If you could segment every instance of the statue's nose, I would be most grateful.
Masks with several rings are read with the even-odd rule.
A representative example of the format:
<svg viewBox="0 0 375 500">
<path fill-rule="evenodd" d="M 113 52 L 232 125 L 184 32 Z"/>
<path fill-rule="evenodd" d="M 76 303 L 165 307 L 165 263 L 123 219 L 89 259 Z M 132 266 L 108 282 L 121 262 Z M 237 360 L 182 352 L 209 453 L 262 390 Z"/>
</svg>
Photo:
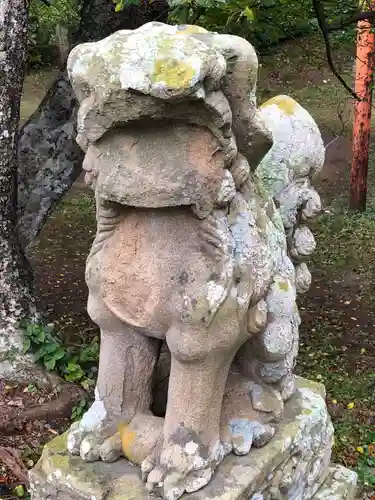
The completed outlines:
<svg viewBox="0 0 375 500">
<path fill-rule="evenodd" d="M 93 169 L 92 162 L 86 157 L 88 157 L 87 153 L 86 156 L 83 162 L 82 166 L 83 170 L 89 173 L 93 171 Z"/>
</svg>

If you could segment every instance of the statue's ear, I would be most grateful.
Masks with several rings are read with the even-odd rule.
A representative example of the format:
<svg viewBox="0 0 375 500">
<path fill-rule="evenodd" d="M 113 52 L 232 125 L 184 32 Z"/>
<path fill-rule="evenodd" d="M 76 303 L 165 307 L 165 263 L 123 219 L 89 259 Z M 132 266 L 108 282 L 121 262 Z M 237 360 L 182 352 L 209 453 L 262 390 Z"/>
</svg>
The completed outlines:
<svg viewBox="0 0 375 500">
<path fill-rule="evenodd" d="M 233 126 L 239 151 L 246 157 L 252 170 L 256 168 L 261 160 L 272 146 L 272 135 L 263 122 L 257 110 L 255 94 L 258 70 L 258 61 L 256 53 L 252 45 L 244 39 L 236 36 L 209 33 L 193 35 L 219 51 L 225 58 L 227 65 L 227 71 L 222 80 L 221 87 L 230 104 L 233 118 Z"/>
</svg>

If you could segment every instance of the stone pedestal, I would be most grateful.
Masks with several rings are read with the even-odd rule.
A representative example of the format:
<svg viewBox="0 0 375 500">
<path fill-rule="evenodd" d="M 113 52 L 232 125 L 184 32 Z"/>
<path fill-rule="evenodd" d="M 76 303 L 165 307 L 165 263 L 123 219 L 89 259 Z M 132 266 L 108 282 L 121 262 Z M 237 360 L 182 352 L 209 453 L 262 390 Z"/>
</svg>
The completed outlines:
<svg viewBox="0 0 375 500">
<path fill-rule="evenodd" d="M 354 499 L 357 479 L 355 473 L 340 466 L 330 465 L 331 450 L 333 438 L 333 428 L 325 405 L 323 385 L 303 379 L 298 379 L 298 390 L 287 404 L 284 418 L 277 433 L 270 443 L 261 449 L 253 449 L 247 456 L 241 457 L 231 455 L 226 458 L 216 471 L 214 479 L 203 490 L 183 497 L 192 500 L 202 500 L 208 498 L 212 500 L 333 500 Z M 80 458 L 69 456 L 66 450 L 66 436 L 62 435 L 46 445 L 40 460 L 30 474 L 31 486 L 31 499 L 37 500 L 147 500 L 149 496 L 140 478 L 140 470 L 124 459 L 112 464 L 101 463 L 83 463 Z"/>
</svg>

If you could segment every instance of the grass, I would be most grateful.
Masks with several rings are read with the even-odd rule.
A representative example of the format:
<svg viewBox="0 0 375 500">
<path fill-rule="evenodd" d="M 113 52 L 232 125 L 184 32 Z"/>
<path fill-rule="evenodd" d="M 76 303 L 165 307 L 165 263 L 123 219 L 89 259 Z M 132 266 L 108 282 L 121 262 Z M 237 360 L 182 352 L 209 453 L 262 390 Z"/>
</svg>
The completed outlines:
<svg viewBox="0 0 375 500">
<path fill-rule="evenodd" d="M 349 133 L 351 128 L 351 118 L 352 98 L 336 79 L 328 66 L 324 47 L 320 36 L 315 35 L 308 38 L 303 38 L 285 43 L 277 50 L 259 57 L 260 63 L 259 91 L 260 101 L 263 101 L 278 93 L 287 94 L 294 98 L 299 102 L 312 114 L 323 131 L 333 135 L 345 133 Z M 341 74 L 350 85 L 353 78 L 352 74 L 353 62 L 353 44 L 349 41 L 333 41 L 332 46 L 336 65 Z"/>
<path fill-rule="evenodd" d="M 334 460 L 357 470 L 361 483 L 369 487 L 370 494 L 374 494 L 375 480 L 375 328 L 375 204 L 370 202 L 367 211 L 361 214 L 346 210 L 348 195 L 348 164 L 344 168 L 337 166 L 338 174 L 331 176 L 330 182 L 321 181 L 317 187 L 326 205 L 327 211 L 313 222 L 311 228 L 317 240 L 317 249 L 309 265 L 312 271 L 314 281 L 312 289 L 300 301 L 302 321 L 300 350 L 297 368 L 299 374 L 324 383 L 327 391 L 327 403 L 335 428 Z M 341 136 L 350 138 L 352 119 L 352 99 L 331 73 L 327 65 L 321 40 L 314 38 L 288 43 L 273 53 L 260 58 L 261 66 L 259 86 L 260 102 L 280 93 L 291 95 L 311 113 L 324 133 L 330 136 Z M 336 42 L 334 49 L 336 64 L 341 74 L 350 85 L 353 79 L 353 45 L 344 42 L 340 47 Z M 374 193 L 375 169 L 370 162 L 369 183 L 369 201 Z M 374 145 L 371 157 L 375 157 Z M 336 167 L 334 157 L 331 165 Z"/>
<path fill-rule="evenodd" d="M 371 207 L 368 212 L 361 214 L 343 211 L 339 214 L 322 216 L 312 225 L 318 246 L 311 263 L 315 279 L 314 288 L 301 303 L 303 324 L 301 330 L 301 346 L 297 369 L 300 374 L 324 383 L 327 391 L 327 401 L 335 428 L 334 459 L 350 467 L 356 468 L 362 481 L 375 487 L 375 471 L 371 454 L 374 446 L 375 408 L 375 339 L 374 330 L 375 306 L 375 217 Z"/>
</svg>

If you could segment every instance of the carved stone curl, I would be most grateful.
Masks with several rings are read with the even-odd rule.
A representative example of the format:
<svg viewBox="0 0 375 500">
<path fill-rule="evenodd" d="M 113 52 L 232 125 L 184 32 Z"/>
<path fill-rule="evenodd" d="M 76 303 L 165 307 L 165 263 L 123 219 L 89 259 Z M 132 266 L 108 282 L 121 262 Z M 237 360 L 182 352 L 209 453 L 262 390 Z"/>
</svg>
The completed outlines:
<svg viewBox="0 0 375 500">
<path fill-rule="evenodd" d="M 152 22 L 134 31 L 120 31 L 101 41 L 77 46 L 69 56 L 68 73 L 80 104 L 77 141 L 85 152 L 86 183 L 95 190 L 97 209 L 97 234 L 87 261 L 86 279 L 89 290 L 88 313 L 101 329 L 101 350 L 95 402 L 80 422 L 73 425 L 68 436 L 68 451 L 87 461 L 114 461 L 122 455 L 140 466 L 148 488 L 171 500 L 206 486 L 221 460 L 229 453 L 247 454 L 253 446 L 262 446 L 272 438 L 283 413 L 284 403 L 294 392 L 293 368 L 298 349 L 299 314 L 296 304 L 296 290 L 305 291 L 311 279 L 304 261 L 314 248 L 313 238 L 307 227 L 298 224 L 316 214 L 320 206 L 319 197 L 310 185 L 310 179 L 323 165 L 324 147 L 317 127 L 308 113 L 290 98 L 280 96 L 258 109 L 255 100 L 257 60 L 253 46 L 239 37 L 211 33 L 195 26 L 171 26 Z M 155 384 L 162 371 L 170 384 Z"/>
</svg>

